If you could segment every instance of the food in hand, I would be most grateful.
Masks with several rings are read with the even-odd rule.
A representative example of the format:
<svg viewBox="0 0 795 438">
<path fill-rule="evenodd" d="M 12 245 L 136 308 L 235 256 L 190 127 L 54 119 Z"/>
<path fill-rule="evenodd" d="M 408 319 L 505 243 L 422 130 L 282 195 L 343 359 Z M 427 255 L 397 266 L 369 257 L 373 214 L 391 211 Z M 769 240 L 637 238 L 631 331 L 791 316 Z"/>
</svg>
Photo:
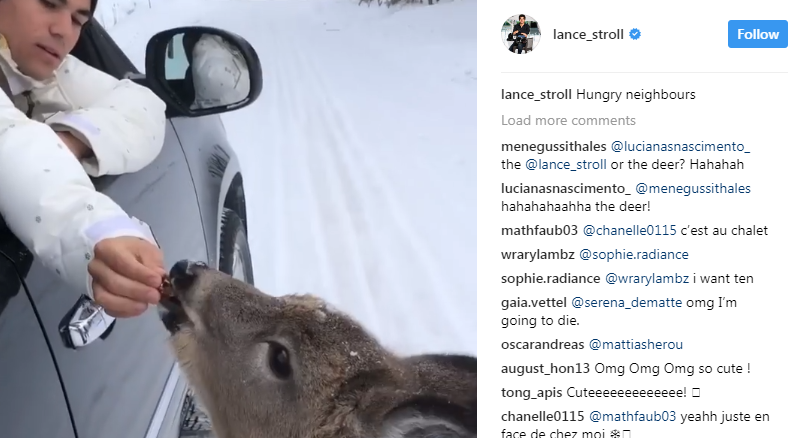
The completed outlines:
<svg viewBox="0 0 795 438">
<path fill-rule="evenodd" d="M 159 288 L 158 289 L 161 295 L 161 301 L 166 298 L 174 296 L 173 295 L 170 281 L 168 278 L 164 278 Z"/>
</svg>

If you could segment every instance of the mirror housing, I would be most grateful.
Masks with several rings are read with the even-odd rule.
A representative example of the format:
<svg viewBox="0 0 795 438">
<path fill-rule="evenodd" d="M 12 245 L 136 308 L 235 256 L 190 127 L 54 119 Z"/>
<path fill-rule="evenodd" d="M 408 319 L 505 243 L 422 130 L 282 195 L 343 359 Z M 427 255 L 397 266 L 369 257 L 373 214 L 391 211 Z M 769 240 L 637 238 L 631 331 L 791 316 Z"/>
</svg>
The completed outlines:
<svg viewBox="0 0 795 438">
<path fill-rule="evenodd" d="M 257 100 L 262 90 L 263 80 L 261 63 L 255 50 L 246 39 L 234 33 L 213 27 L 199 26 L 187 26 L 169 29 L 155 34 L 147 43 L 145 67 L 147 84 L 167 105 L 168 116 L 198 117 L 241 109 Z"/>
</svg>

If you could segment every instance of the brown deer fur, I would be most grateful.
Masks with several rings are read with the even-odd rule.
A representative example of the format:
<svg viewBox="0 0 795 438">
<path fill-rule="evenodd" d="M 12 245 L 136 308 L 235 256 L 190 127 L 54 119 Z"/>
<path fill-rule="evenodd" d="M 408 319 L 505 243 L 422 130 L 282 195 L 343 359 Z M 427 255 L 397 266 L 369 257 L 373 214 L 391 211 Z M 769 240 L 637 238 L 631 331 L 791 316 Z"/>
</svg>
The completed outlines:
<svg viewBox="0 0 795 438">
<path fill-rule="evenodd" d="M 172 267 L 170 280 L 173 296 L 164 322 L 171 333 L 171 345 L 181 367 L 206 409 L 217 438 L 476 438 L 477 358 L 471 356 L 434 354 L 400 357 L 387 350 L 351 317 L 330 307 L 322 299 L 309 295 L 269 296 L 254 287 L 206 266 L 182 261 Z"/>
</svg>

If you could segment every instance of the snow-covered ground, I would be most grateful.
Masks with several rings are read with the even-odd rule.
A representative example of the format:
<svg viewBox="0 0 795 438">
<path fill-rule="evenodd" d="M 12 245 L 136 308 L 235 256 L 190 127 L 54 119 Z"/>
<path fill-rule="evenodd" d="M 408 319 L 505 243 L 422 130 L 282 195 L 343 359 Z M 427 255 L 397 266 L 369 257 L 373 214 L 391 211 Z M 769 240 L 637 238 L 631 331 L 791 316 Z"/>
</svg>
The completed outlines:
<svg viewBox="0 0 795 438">
<path fill-rule="evenodd" d="M 247 38 L 258 52 L 265 72 L 264 90 L 258 102 L 242 110 L 223 116 L 229 137 L 242 163 L 251 225 L 250 236 L 257 287 L 274 294 L 316 293 L 354 316 L 388 346 L 404 353 L 439 351 L 476 353 L 476 0 L 447 0 L 432 6 L 418 4 L 395 8 L 358 6 L 356 0 L 151 0 L 120 0 L 108 20 L 110 33 L 143 71 L 146 40 L 157 31 L 176 26 L 198 24 L 224 28 Z M 140 6 L 129 16 L 124 1 Z M 444 30 L 453 25 L 455 33 Z"/>
</svg>

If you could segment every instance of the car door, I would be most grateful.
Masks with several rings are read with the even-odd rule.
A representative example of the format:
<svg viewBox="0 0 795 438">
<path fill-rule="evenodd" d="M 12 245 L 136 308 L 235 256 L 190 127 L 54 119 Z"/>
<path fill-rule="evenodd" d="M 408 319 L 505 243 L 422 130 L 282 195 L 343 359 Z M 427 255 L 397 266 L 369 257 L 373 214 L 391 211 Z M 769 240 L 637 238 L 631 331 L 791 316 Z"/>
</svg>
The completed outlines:
<svg viewBox="0 0 795 438">
<path fill-rule="evenodd" d="M 105 339 L 99 339 L 81 348 L 71 348 L 59 332 L 74 315 L 74 307 L 81 297 L 81 291 L 66 288 L 56 276 L 35 261 L 27 277 L 33 301 L 44 322 L 44 331 L 51 344 L 71 409 L 78 438 L 140 438 L 176 436 L 185 384 L 166 341 L 168 335 L 154 306 L 139 317 L 115 320 Z M 207 260 L 207 250 L 194 187 L 182 147 L 171 123 L 167 123 L 165 141 L 162 151 L 153 163 L 136 173 L 98 178 L 95 182 L 97 189 L 111 197 L 130 214 L 148 223 L 162 248 L 167 269 L 180 258 Z M 135 68 L 105 32 L 100 29 L 84 34 L 93 38 L 89 43 L 83 42 L 81 60 L 97 58 L 103 61 L 101 65 L 91 64 L 119 78 Z M 164 424 L 169 426 L 166 431 L 160 430 Z"/>
<path fill-rule="evenodd" d="M 0 436 L 7 438 L 47 437 L 70 438 L 75 437 L 67 403 L 53 358 L 33 307 L 25 292 L 18 272 L 24 277 L 32 261 L 33 257 L 0 220 L 0 407 Z"/>
</svg>

